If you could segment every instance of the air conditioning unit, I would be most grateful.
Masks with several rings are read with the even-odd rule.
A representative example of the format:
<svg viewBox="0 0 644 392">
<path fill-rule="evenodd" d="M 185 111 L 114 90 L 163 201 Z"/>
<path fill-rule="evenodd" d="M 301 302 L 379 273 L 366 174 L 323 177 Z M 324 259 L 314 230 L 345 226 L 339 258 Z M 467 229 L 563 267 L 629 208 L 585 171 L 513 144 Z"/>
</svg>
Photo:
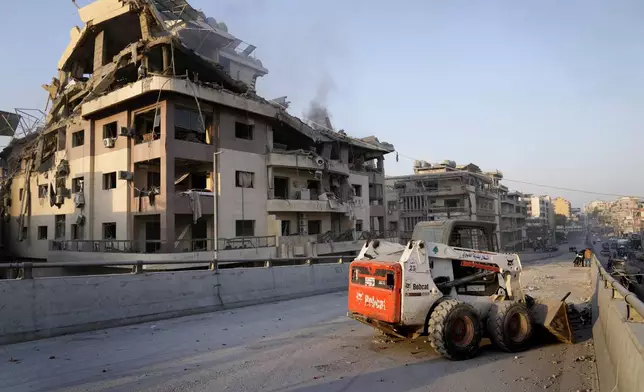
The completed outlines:
<svg viewBox="0 0 644 392">
<path fill-rule="evenodd" d="M 119 180 L 125 180 L 129 181 L 133 179 L 133 174 L 132 172 L 124 171 L 120 171 L 119 170 L 118 175 Z"/>
<path fill-rule="evenodd" d="M 55 204 L 64 204 L 64 196 L 59 194 L 60 195 L 56 195 L 55 200 Z"/>
<path fill-rule="evenodd" d="M 84 198 L 84 194 L 79 192 L 74 194 L 74 202 L 76 207 L 79 208 L 83 206 L 84 206 L 85 202 Z"/>
<path fill-rule="evenodd" d="M 78 215 L 76 219 L 76 224 L 79 226 L 83 226 L 85 222 L 85 216 L 83 215 Z"/>
<path fill-rule="evenodd" d="M 104 140 L 103 138 L 104 147 L 107 148 L 113 148 L 115 144 L 115 139 L 113 138 L 105 138 Z"/>
<path fill-rule="evenodd" d="M 120 130 L 119 136 L 129 137 L 130 136 L 133 134 L 132 130 L 131 130 L 127 127 L 121 127 Z"/>
<path fill-rule="evenodd" d="M 325 162 L 323 158 L 318 156 L 318 157 L 315 158 L 315 162 L 318 167 L 323 167 Z"/>
</svg>

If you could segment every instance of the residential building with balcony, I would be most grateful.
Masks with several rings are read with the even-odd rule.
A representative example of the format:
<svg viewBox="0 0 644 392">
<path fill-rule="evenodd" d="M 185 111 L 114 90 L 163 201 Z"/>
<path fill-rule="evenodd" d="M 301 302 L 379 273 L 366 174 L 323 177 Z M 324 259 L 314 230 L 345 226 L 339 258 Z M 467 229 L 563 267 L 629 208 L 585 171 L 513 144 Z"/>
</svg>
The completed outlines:
<svg viewBox="0 0 644 392">
<path fill-rule="evenodd" d="M 385 227 L 384 158 L 394 147 L 373 137 L 358 140 L 340 132 L 315 129 L 287 113 L 283 107 L 257 96 L 243 77 L 233 77 L 205 48 L 222 48 L 231 38 L 190 7 L 188 14 L 173 14 L 162 0 L 134 8 L 131 3 L 100 0 L 78 10 L 86 26 L 72 34 L 72 41 L 60 60 L 58 76 L 46 88 L 53 103 L 42 130 L 14 142 L 0 154 L 5 178 L 2 185 L 2 211 L 9 224 L 6 240 L 14 257 L 55 260 L 170 260 L 189 257 L 197 262 L 211 260 L 216 249 L 220 259 L 326 254 L 359 251 L 361 235 Z M 199 51 L 191 46 L 195 36 L 205 40 Z M 113 7 L 108 14 L 103 7 L 109 3 Z M 188 25 L 183 31 L 175 26 Z"/>
<path fill-rule="evenodd" d="M 423 161 L 417 161 L 414 165 L 414 175 L 390 177 L 387 180 L 388 184 L 392 184 L 397 196 L 398 203 L 397 210 L 398 218 L 397 225 L 402 241 L 410 239 L 414 227 L 419 221 L 453 219 L 464 219 L 496 222 L 497 218 L 498 194 L 493 188 L 493 180 L 473 164 L 457 167 L 454 162 L 448 161 L 433 165 Z"/>
<path fill-rule="evenodd" d="M 505 251 L 520 251 L 524 250 L 527 233 L 526 234 L 527 205 L 521 193 L 514 191 L 510 191 L 506 188 L 501 190 L 499 196 L 500 226 L 499 224 L 500 234 L 500 241 L 501 249 Z"/>
</svg>

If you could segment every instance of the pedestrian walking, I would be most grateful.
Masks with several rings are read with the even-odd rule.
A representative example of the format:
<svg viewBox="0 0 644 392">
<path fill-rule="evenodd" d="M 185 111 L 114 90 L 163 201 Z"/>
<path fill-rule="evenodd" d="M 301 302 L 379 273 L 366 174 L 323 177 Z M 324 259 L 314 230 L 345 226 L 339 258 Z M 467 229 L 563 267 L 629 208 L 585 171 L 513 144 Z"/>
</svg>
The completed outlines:
<svg viewBox="0 0 644 392">
<path fill-rule="evenodd" d="M 592 250 L 591 252 L 590 248 L 586 248 L 584 252 L 584 266 L 586 266 L 590 267 L 590 262 L 592 255 Z"/>
</svg>

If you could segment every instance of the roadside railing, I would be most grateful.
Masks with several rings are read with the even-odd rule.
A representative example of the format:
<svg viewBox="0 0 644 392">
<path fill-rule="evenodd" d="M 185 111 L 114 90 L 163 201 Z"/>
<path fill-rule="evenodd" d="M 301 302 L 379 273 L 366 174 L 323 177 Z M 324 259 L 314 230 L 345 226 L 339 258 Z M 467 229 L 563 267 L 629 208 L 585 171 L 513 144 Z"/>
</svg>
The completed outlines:
<svg viewBox="0 0 644 392">
<path fill-rule="evenodd" d="M 644 323 L 644 303 L 636 295 L 636 294 L 630 291 L 621 284 L 606 271 L 596 257 L 593 257 L 595 265 L 597 266 L 599 272 L 599 276 L 604 283 L 604 288 L 612 290 L 612 299 L 623 299 L 626 304 L 627 315 L 626 319 L 631 322 Z"/>
<path fill-rule="evenodd" d="M 203 251 L 243 249 L 248 249 L 274 247 L 276 246 L 276 236 L 259 236 L 257 237 L 245 237 L 223 238 L 217 240 L 218 247 L 213 247 L 214 239 L 210 238 L 190 239 L 185 239 L 172 241 L 154 240 L 49 240 L 49 251 L 56 251 L 97 252 L 120 253 L 179 253 Z"/>
<path fill-rule="evenodd" d="M 144 266 L 157 266 L 161 265 L 166 266 L 175 265 L 179 266 L 184 265 L 188 268 L 193 268 L 201 266 L 206 267 L 215 272 L 221 269 L 242 268 L 263 268 L 300 265 L 331 264 L 339 264 L 352 261 L 354 256 L 323 256 L 319 257 L 304 257 L 282 258 L 254 259 L 255 260 L 242 259 L 213 260 L 207 263 L 190 260 L 160 261 L 110 261 L 102 262 L 98 261 L 84 262 L 31 262 L 9 263 L 0 264 L 0 271 L 7 270 L 17 270 L 16 279 L 33 279 L 33 271 L 36 269 L 69 268 L 79 269 L 86 268 L 109 267 L 116 267 L 123 268 L 130 267 L 133 274 L 161 272 L 166 271 L 161 269 L 145 269 Z"/>
</svg>

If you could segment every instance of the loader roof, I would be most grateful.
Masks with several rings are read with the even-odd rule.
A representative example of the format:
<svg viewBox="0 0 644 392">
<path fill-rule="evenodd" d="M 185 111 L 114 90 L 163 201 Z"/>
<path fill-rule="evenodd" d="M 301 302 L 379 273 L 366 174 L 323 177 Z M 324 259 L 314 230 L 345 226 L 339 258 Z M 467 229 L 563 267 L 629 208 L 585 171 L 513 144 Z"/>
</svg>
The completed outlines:
<svg viewBox="0 0 644 392">
<path fill-rule="evenodd" d="M 492 222 L 475 221 L 467 220 L 459 220 L 447 219 L 449 220 L 435 221 L 425 221 L 417 223 L 413 231 L 412 240 L 422 240 L 426 241 L 446 244 L 450 244 L 450 238 L 455 229 L 466 228 L 478 228 L 482 229 L 489 235 L 493 235 L 496 228 L 496 223 Z"/>
</svg>

